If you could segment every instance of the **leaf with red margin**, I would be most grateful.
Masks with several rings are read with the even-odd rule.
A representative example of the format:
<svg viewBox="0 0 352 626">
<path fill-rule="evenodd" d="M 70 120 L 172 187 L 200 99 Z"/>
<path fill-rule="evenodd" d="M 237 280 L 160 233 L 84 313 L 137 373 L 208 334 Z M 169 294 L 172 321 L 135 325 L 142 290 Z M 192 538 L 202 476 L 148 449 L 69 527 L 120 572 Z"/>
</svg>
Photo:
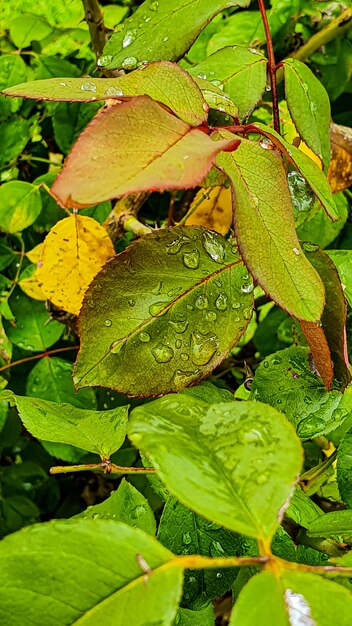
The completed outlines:
<svg viewBox="0 0 352 626">
<path fill-rule="evenodd" d="M 301 324 L 302 329 L 311 350 L 316 367 L 328 390 L 331 387 L 333 376 L 338 380 L 344 389 L 351 380 L 350 368 L 348 360 L 345 328 L 347 311 L 346 302 L 337 270 L 328 255 L 316 245 L 305 243 L 303 247 L 306 256 L 321 277 L 325 287 L 326 301 L 324 311 L 321 319 L 322 327 L 312 324 Z"/>
<path fill-rule="evenodd" d="M 324 288 L 319 276 L 301 251 L 294 225 L 292 203 L 282 159 L 275 150 L 265 150 L 256 142 L 241 139 L 240 145 L 235 152 L 222 154 L 217 157 L 217 165 L 230 177 L 234 195 L 234 219 L 235 233 L 242 256 L 247 266 L 260 285 L 278 305 L 298 319 L 308 321 L 319 321 L 324 307 Z M 227 136 L 226 132 L 222 131 L 222 136 Z"/>
<path fill-rule="evenodd" d="M 52 188 L 52 192 L 62 206 L 80 208 L 129 194 L 147 191 L 188 188 L 193 188 L 201 181 L 210 169 L 218 153 L 238 144 L 238 139 L 232 134 L 223 140 L 215 141 L 204 132 L 185 123 L 167 111 L 160 105 L 147 96 L 142 96 L 108 108 L 98 114 L 82 133 L 75 144 Z"/>
<path fill-rule="evenodd" d="M 6 95 L 40 100 L 86 102 L 113 99 L 123 100 L 137 96 L 146 95 L 165 105 L 181 119 L 187 123 L 196 126 L 206 121 L 208 107 L 197 84 L 188 73 L 176 64 L 165 61 L 152 63 L 145 67 L 116 78 L 56 78 L 27 82 L 8 88 L 2 92 Z"/>
</svg>

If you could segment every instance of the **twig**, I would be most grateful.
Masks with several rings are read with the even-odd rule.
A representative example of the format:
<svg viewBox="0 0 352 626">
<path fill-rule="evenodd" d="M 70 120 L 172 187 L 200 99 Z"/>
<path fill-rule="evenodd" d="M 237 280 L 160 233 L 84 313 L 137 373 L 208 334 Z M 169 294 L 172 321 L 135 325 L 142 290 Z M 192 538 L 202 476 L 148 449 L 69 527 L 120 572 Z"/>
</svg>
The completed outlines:
<svg viewBox="0 0 352 626">
<path fill-rule="evenodd" d="M 127 230 L 139 236 L 152 232 L 152 229 L 140 222 L 137 218 L 138 212 L 141 207 L 149 195 L 148 193 L 139 193 L 120 198 L 115 204 L 112 210 L 104 222 L 103 226 L 107 232 L 113 242 Z"/>
<path fill-rule="evenodd" d="M 93 49 L 97 58 L 102 54 L 107 38 L 107 31 L 104 24 L 103 14 L 97 1 L 98 0 L 82 0 L 85 13 L 84 20 L 87 22 L 90 34 Z"/>
<path fill-rule="evenodd" d="M 289 56 L 298 60 L 303 61 L 310 57 L 316 50 L 332 41 L 335 37 L 344 35 L 352 25 L 352 8 L 348 8 L 338 17 L 333 20 L 325 27 L 320 31 L 315 34 L 301 47 L 296 51 Z"/>
<path fill-rule="evenodd" d="M 88 464 L 65 466 L 55 466 L 50 468 L 50 474 L 58 474 L 85 471 L 102 471 L 107 474 L 144 474 L 155 473 L 156 469 L 145 467 L 125 467 L 119 466 L 113 463 L 108 459 L 107 459 L 98 464 Z"/>
<path fill-rule="evenodd" d="M 277 90 L 276 73 L 276 66 L 273 45 L 269 26 L 264 3 L 264 0 L 258 0 L 258 3 L 264 27 L 266 38 L 267 49 L 268 53 L 268 72 L 270 80 L 272 94 L 273 108 L 274 129 L 280 134 L 280 128 L 279 111 Z"/>
<path fill-rule="evenodd" d="M 0 368 L 0 372 L 4 371 L 15 366 L 20 365 L 24 363 L 50 356 L 55 354 L 71 350 L 78 350 L 80 346 L 72 346 L 68 347 L 64 347 L 55 349 L 38 354 L 27 357 L 10 363 L 1 367 Z"/>
</svg>

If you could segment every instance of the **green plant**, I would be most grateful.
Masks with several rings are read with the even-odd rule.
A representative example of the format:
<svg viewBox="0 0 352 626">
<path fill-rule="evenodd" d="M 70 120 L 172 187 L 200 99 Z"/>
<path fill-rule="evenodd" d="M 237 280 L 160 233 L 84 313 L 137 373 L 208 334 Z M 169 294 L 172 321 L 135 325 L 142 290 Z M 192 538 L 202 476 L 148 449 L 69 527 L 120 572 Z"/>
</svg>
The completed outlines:
<svg viewBox="0 0 352 626">
<path fill-rule="evenodd" d="M 0 217 L 4 240 L 1 246 L 2 375 L 1 409 L 3 466 L 1 501 L 4 539 L 0 546 L 2 623 L 55 625 L 108 623 L 138 626 L 215 624 L 213 600 L 232 592 L 234 606 L 228 622 L 219 601 L 217 623 L 325 626 L 350 624 L 352 597 L 350 444 L 352 411 L 348 352 L 352 249 L 348 211 L 351 160 L 348 129 L 330 128 L 330 100 L 345 102 L 351 70 L 350 8 L 326 1 L 318 11 L 314 2 L 273 2 L 267 12 L 263 0 L 255 8 L 244 1 L 147 0 L 133 11 L 121 5 L 106 5 L 104 16 L 96 1 L 84 0 L 86 26 L 72 27 L 80 13 L 76 3 L 49 18 L 41 4 L 28 16 L 12 15 L 3 37 L 2 92 L 1 111 L 4 141 Z M 77 350 L 77 333 L 81 342 L 72 380 L 72 362 L 61 358 Z M 333 57 L 341 68 L 339 79 L 326 69 Z M 14 365 L 22 376 L 8 378 Z M 90 482 L 96 481 L 96 495 L 90 493 Z M 91 506 L 84 510 L 79 495 Z"/>
</svg>

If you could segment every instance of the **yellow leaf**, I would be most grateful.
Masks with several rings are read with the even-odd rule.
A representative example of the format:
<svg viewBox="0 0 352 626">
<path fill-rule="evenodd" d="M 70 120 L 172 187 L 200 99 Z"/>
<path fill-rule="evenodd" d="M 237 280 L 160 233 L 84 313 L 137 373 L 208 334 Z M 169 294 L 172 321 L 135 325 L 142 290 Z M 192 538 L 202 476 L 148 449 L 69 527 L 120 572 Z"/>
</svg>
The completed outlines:
<svg viewBox="0 0 352 626">
<path fill-rule="evenodd" d="M 210 230 L 213 230 L 223 235 L 226 235 L 232 223 L 232 201 L 231 188 L 223 187 L 214 187 L 199 191 L 196 195 L 189 210 L 194 209 L 184 224 L 188 225 L 196 225 L 205 227 Z"/>
<path fill-rule="evenodd" d="M 44 242 L 42 256 L 38 266 L 38 278 L 43 292 L 50 301 L 60 308 L 74 314 L 78 314 L 81 306 L 84 294 L 91 281 L 109 258 L 115 255 L 113 244 L 104 228 L 95 220 L 87 216 L 73 215 L 58 222 L 48 234 Z"/>
<path fill-rule="evenodd" d="M 42 301 L 46 300 L 46 297 L 42 290 L 38 281 L 38 269 L 36 265 L 29 265 L 24 271 L 21 275 L 19 281 L 19 285 L 23 292 L 30 297 L 36 300 Z"/>
<path fill-rule="evenodd" d="M 331 124 L 330 128 L 331 150 L 331 158 L 327 176 L 332 193 L 342 191 L 347 188 L 352 184 L 352 129 L 348 127 Z"/>
<path fill-rule="evenodd" d="M 37 263 L 40 259 L 42 252 L 43 247 L 43 243 L 41 243 L 36 246 L 26 253 L 27 258 L 33 263 Z"/>
</svg>

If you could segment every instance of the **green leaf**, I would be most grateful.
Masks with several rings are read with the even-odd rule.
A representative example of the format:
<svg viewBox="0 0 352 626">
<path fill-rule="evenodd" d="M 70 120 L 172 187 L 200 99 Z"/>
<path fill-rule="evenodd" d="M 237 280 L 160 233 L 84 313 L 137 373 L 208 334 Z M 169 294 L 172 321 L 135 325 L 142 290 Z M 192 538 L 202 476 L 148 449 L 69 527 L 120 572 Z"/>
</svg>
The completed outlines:
<svg viewBox="0 0 352 626">
<path fill-rule="evenodd" d="M 229 626 L 255 626 L 259 624 L 277 626 L 291 626 L 301 624 L 305 626 L 330 626 L 336 622 L 340 626 L 349 626 L 352 607 L 352 594 L 346 589 L 317 575 L 295 571 L 287 571 L 283 570 L 277 575 L 269 571 L 263 572 L 253 577 L 244 588 L 239 597 L 233 610 Z"/>
<path fill-rule="evenodd" d="M 248 116 L 262 96 L 265 88 L 267 78 L 266 73 L 267 60 L 258 50 L 245 48 L 240 46 L 229 46 L 216 52 L 200 63 L 190 69 L 189 72 L 192 76 L 214 81 L 216 85 L 228 93 L 231 98 L 238 107 L 238 117 L 242 119 Z"/>
<path fill-rule="evenodd" d="M 36 186 L 26 182 L 20 181 L 11 181 L 2 185 L 0 189 L 0 229 L 8 233 L 16 233 L 22 231 L 33 223 L 39 215 L 42 209 L 41 198 L 39 190 Z"/>
<path fill-rule="evenodd" d="M 129 426 L 129 436 L 133 443 L 150 457 L 160 477 L 172 494 L 183 504 L 204 517 L 231 530 L 256 538 L 271 539 L 278 525 L 281 509 L 288 499 L 294 482 L 301 465 L 301 449 L 290 425 L 282 414 L 260 403 L 242 402 L 221 403 L 208 408 L 208 404 L 181 394 L 166 396 L 132 410 Z"/>
<path fill-rule="evenodd" d="M 44 357 L 38 361 L 29 374 L 26 385 L 26 395 L 58 403 L 66 402 L 80 409 L 96 409 L 96 400 L 94 391 L 90 389 L 81 390 L 77 394 L 74 390 L 72 380 L 72 370 L 73 364 L 58 357 Z"/>
<path fill-rule="evenodd" d="M 294 521 L 298 525 L 307 528 L 314 519 L 324 512 L 304 493 L 300 487 L 296 487 L 291 500 L 285 512 L 285 516 Z"/>
<path fill-rule="evenodd" d="M 17 255 L 15 251 L 11 248 L 2 243 L 0 243 L 0 272 L 13 262 Z"/>
<path fill-rule="evenodd" d="M 219 87 L 215 85 L 211 82 L 196 75 L 192 77 L 200 89 L 204 98 L 210 109 L 218 110 L 233 117 L 238 117 L 238 108 L 228 95 L 222 91 Z M 231 118 L 227 121 L 232 124 Z M 217 170 L 216 170 L 219 176 L 221 173 Z"/>
<path fill-rule="evenodd" d="M 146 0 L 123 24 L 112 36 L 106 44 L 102 55 L 98 61 L 98 65 L 107 69 L 134 69 L 141 63 L 163 59 L 177 62 L 191 46 L 202 29 L 219 13 L 224 9 L 234 6 L 245 6 L 249 5 L 249 0 L 227 0 L 220 2 L 216 0 Z"/>
<path fill-rule="evenodd" d="M 4 320 L 4 327 L 7 335 L 12 343 L 25 350 L 36 351 L 40 352 L 45 350 L 55 344 L 61 336 L 64 330 L 64 325 L 52 320 L 43 302 L 32 299 L 16 288 L 9 299 L 9 305 L 14 316 L 15 320 L 15 325 Z"/>
<path fill-rule="evenodd" d="M 246 270 L 236 252 L 220 235 L 197 227 L 178 227 L 169 230 L 163 229 L 139 239 L 126 250 L 109 261 L 87 289 L 80 315 L 79 328 L 81 347 L 75 369 L 74 380 L 76 388 L 87 386 L 100 386 L 109 387 L 127 395 L 150 396 L 177 390 L 203 378 L 221 362 L 246 329 L 252 314 L 252 285 Z"/>
<path fill-rule="evenodd" d="M 324 174 L 316 163 L 305 153 L 286 141 L 277 133 L 272 129 L 260 123 L 254 125 L 261 130 L 268 138 L 272 140 L 275 146 L 282 149 L 285 155 L 295 168 L 305 179 L 313 192 L 322 205 L 328 216 L 333 220 L 341 218 L 337 211 L 333 196 L 330 189 L 329 184 Z"/>
<path fill-rule="evenodd" d="M 349 430 L 342 439 L 339 445 L 337 457 L 337 480 L 340 494 L 343 501 L 349 508 L 352 508 L 352 430 Z"/>
<path fill-rule="evenodd" d="M 29 14 L 25 14 L 14 19 L 10 25 L 10 37 L 17 48 L 25 48 L 29 46 L 32 41 L 40 41 L 49 35 L 52 31 L 51 26 L 43 19 L 37 16 Z"/>
<path fill-rule="evenodd" d="M 180 608 L 177 614 L 175 622 L 175 626 L 214 626 L 214 608 L 211 603 L 203 608 L 199 610 L 192 610 L 185 608 Z"/>
<path fill-rule="evenodd" d="M 345 541 L 350 542 L 352 539 L 352 511 L 349 509 L 345 510 L 338 510 L 323 514 L 312 521 L 308 527 L 308 534 L 313 537 L 342 537 Z"/>
<path fill-rule="evenodd" d="M 100 103 L 67 103 L 63 102 L 56 105 L 52 119 L 52 122 L 55 140 L 59 148 L 65 155 L 68 154 L 72 146 L 77 139 L 79 135 L 92 119 L 100 107 Z"/>
<path fill-rule="evenodd" d="M 346 320 L 346 303 L 343 291 L 336 268 L 326 253 L 314 245 L 306 243 L 303 247 L 306 256 L 318 273 L 324 285 L 325 291 L 325 305 L 321 321 L 323 330 L 331 353 L 331 357 L 333 364 L 334 375 L 344 388 L 350 382 L 351 378 L 347 354 L 347 349 L 345 328 Z M 320 373 L 321 373 L 317 363 L 317 355 L 313 352 L 313 357 Z"/>
<path fill-rule="evenodd" d="M 321 318 L 324 302 L 324 288 L 318 275 L 303 255 L 295 232 L 291 199 L 287 183 L 286 175 L 280 156 L 272 150 L 265 150 L 258 143 L 241 139 L 241 143 L 235 152 L 219 154 L 216 162 L 230 178 L 234 192 L 234 221 L 236 236 L 242 254 L 247 266 L 260 285 L 271 298 L 284 309 L 299 319 L 315 321 Z"/>
<path fill-rule="evenodd" d="M 210 169 L 218 152 L 236 143 L 236 138 L 230 134 L 228 139 L 216 141 L 198 129 L 190 126 L 165 110 L 162 106 L 146 96 L 139 96 L 117 106 L 109 107 L 99 114 L 80 136 L 52 188 L 52 192 L 64 206 L 79 208 L 128 194 L 144 191 L 193 187 L 202 180 Z"/>
<path fill-rule="evenodd" d="M 307 65 L 295 59 L 287 59 L 283 61 L 286 98 L 289 110 L 294 123 L 303 141 L 321 158 L 326 166 L 330 157 L 330 137 L 329 133 L 330 119 L 330 104 L 328 95 L 325 89 L 321 83 L 314 75 Z"/>
<path fill-rule="evenodd" d="M 113 491 L 109 497 L 103 502 L 94 506 L 90 506 L 84 511 L 73 518 L 75 519 L 79 518 L 92 520 L 105 519 L 112 519 L 118 522 L 122 522 L 129 526 L 139 528 L 154 537 L 156 530 L 156 524 L 154 516 L 148 501 L 137 489 L 123 478 L 116 491 Z"/>
<path fill-rule="evenodd" d="M 241 543 L 240 537 L 217 525 L 202 518 L 173 498 L 169 498 L 163 510 L 158 531 L 158 540 L 175 554 L 181 555 L 196 554 L 212 557 L 235 555 L 240 553 Z M 183 600 L 183 604 L 190 608 L 194 608 L 227 592 L 230 588 L 237 574 L 237 570 L 233 568 L 225 569 L 189 570 L 185 572 Z"/>
<path fill-rule="evenodd" d="M 111 454 L 120 448 L 125 438 L 127 424 L 128 406 L 123 406 L 105 411 L 83 410 L 64 403 L 57 403 L 35 398 L 16 395 L 6 390 L 0 395 L 0 399 L 5 399 L 17 407 L 20 417 L 27 430 L 34 436 L 41 440 L 70 444 L 99 455 L 102 459 L 109 458 Z"/>
<path fill-rule="evenodd" d="M 251 389 L 251 399 L 266 403 L 283 412 L 295 427 L 298 435 L 304 439 L 308 439 L 329 433 L 343 423 L 350 411 L 342 407 L 343 395 L 336 391 L 326 392 L 322 379 L 317 374 L 314 363 L 310 357 L 308 348 L 292 346 L 267 357 L 257 368 Z"/>
<path fill-rule="evenodd" d="M 348 203 L 347 199 L 343 193 L 338 193 L 333 196 L 339 220 L 332 222 L 317 200 L 308 218 L 300 226 L 296 226 L 298 238 L 302 241 L 307 241 L 312 242 L 324 248 L 331 244 L 340 233 L 346 224 L 348 216 Z"/>
<path fill-rule="evenodd" d="M 157 63 L 153 63 L 140 70 L 115 78 L 53 78 L 49 80 L 38 80 L 5 90 L 6 95 L 45 100 L 87 102 L 94 100 L 105 100 L 113 98 L 123 100 L 131 96 L 146 95 L 170 108 L 179 118 L 190 125 L 197 126 L 206 120 L 206 105 L 199 89 L 188 73 L 175 64 L 163 61 Z"/>
<path fill-rule="evenodd" d="M 1 147 L 0 158 L 0 164 L 4 165 L 17 159 L 24 149 L 31 136 L 30 124 L 29 120 L 16 118 L 0 124 L 0 143 Z M 13 184 L 19 184 L 16 180 Z"/>
<path fill-rule="evenodd" d="M 337 269 L 342 283 L 344 287 L 344 294 L 350 306 L 352 306 L 352 250 L 327 250 L 326 252 L 332 260 Z"/>
<path fill-rule="evenodd" d="M 12 54 L 2 54 L 0 61 L 0 91 L 8 87 L 11 87 L 16 84 L 25 82 L 27 78 L 27 67 L 23 59 L 20 55 Z M 0 96 L 0 117 L 6 119 L 9 114 L 17 112 L 21 105 L 22 100 L 18 99 L 13 101 L 6 100 L 5 98 Z"/>
<path fill-rule="evenodd" d="M 182 572 L 180 566 L 162 567 L 174 556 L 156 541 L 142 531 L 108 520 L 72 520 L 68 522 L 57 521 L 27 528 L 6 538 L 1 542 L 0 551 L 1 574 L 0 599 L 7 626 L 33 626 L 33 622 L 54 626 L 73 625 L 95 626 L 100 623 L 113 624 L 117 626 L 148 626 L 159 623 L 165 626 L 171 626 L 175 617 L 181 592 Z M 154 572 L 147 580 L 136 558 L 138 553 Z"/>
</svg>

